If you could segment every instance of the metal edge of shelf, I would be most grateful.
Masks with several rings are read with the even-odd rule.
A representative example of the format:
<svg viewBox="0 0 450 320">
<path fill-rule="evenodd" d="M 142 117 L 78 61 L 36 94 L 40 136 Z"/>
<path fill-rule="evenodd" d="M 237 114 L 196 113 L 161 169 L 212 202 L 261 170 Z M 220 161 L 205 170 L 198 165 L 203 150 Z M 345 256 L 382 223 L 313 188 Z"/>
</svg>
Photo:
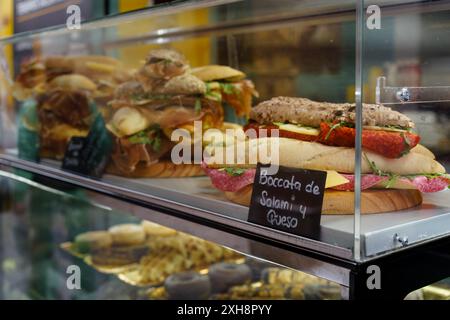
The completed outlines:
<svg viewBox="0 0 450 320">
<path fill-rule="evenodd" d="M 351 250 L 335 246 L 318 241 L 293 235 L 261 226 L 238 219 L 226 216 L 207 210 L 201 210 L 185 204 L 174 202 L 168 199 L 164 199 L 140 192 L 134 191 L 104 182 L 99 180 L 95 180 L 65 171 L 53 168 L 36 163 L 16 158 L 15 157 L 2 154 L 0 157 L 0 164 L 20 169 L 70 183 L 84 188 L 120 198 L 126 201 L 133 201 L 151 206 L 173 210 L 186 215 L 239 230 L 244 232 L 269 239 L 295 247 L 299 249 L 303 249 L 334 257 L 352 262 L 352 258 L 353 254 Z"/>
</svg>

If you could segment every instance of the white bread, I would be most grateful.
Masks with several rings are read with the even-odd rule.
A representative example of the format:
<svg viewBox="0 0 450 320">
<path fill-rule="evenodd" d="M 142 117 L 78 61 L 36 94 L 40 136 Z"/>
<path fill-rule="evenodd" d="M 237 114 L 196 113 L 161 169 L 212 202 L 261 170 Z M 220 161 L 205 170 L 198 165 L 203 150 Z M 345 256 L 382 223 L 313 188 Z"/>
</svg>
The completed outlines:
<svg viewBox="0 0 450 320">
<path fill-rule="evenodd" d="M 313 142 L 308 142 L 286 138 L 269 138 L 252 139 L 229 146 L 222 149 L 223 154 L 231 154 L 232 148 L 241 147 L 243 143 L 246 151 L 238 158 L 234 149 L 235 158 L 232 164 L 225 164 L 224 158 L 216 149 L 220 147 L 207 147 L 207 152 L 213 156 L 209 158 L 204 159 L 210 167 L 255 167 L 256 161 L 249 161 L 249 155 L 259 162 L 277 164 L 290 167 L 317 170 L 334 170 L 343 173 L 354 173 L 355 165 L 355 149 L 353 148 L 328 146 Z M 429 156 L 418 152 L 411 152 L 404 156 L 398 159 L 390 159 L 368 151 L 363 151 L 362 160 L 362 173 L 373 173 L 368 161 L 372 161 L 379 170 L 400 175 L 420 174 L 445 173 L 445 168 L 440 164 Z M 279 160 L 277 163 L 277 153 L 272 158 L 271 148 L 278 153 Z M 268 150 L 268 152 L 262 152 L 263 157 L 258 154 L 258 150 Z M 269 156 L 264 157 L 265 153 Z"/>
<path fill-rule="evenodd" d="M 432 159 L 435 159 L 435 155 L 427 148 L 422 145 L 419 144 L 415 146 L 415 147 L 411 149 L 411 152 L 419 153 Z"/>
</svg>

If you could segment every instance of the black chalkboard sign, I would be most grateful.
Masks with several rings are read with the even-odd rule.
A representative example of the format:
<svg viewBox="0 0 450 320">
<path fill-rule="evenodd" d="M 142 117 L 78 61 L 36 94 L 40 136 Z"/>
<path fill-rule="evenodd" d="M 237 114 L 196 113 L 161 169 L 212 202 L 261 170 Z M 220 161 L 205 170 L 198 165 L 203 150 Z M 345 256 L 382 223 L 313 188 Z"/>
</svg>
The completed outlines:
<svg viewBox="0 0 450 320">
<path fill-rule="evenodd" d="M 103 173 L 110 156 L 112 148 L 112 137 L 106 129 L 103 117 L 98 113 L 90 129 L 87 137 L 72 137 L 66 150 L 62 165 L 62 169 L 67 170 L 88 176 L 99 178 Z"/>
<path fill-rule="evenodd" d="M 320 221 L 327 173 L 324 171 L 297 169 L 287 167 L 279 166 L 276 174 L 268 175 L 268 165 L 258 164 L 254 182 L 248 221 L 287 232 L 311 238 L 318 239 L 320 235 Z"/>
</svg>

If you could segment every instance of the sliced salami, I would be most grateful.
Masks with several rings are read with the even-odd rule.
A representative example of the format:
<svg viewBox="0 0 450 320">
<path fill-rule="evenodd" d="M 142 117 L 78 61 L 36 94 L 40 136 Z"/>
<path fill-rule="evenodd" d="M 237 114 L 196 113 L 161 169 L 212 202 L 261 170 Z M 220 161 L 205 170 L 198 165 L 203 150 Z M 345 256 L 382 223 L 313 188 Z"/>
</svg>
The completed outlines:
<svg viewBox="0 0 450 320">
<path fill-rule="evenodd" d="M 450 180 L 444 177 L 437 177 L 429 178 L 425 176 L 417 176 L 411 179 L 405 177 L 399 178 L 403 183 L 407 183 L 416 188 L 420 191 L 424 193 L 429 193 L 441 191 L 447 188 L 450 184 Z"/>
<path fill-rule="evenodd" d="M 233 176 L 229 174 L 224 170 L 208 168 L 205 163 L 202 163 L 202 167 L 207 175 L 209 176 L 213 185 L 218 189 L 222 191 L 226 191 L 235 192 L 240 190 L 246 186 L 253 183 L 255 177 L 256 169 L 252 168 L 251 169 L 247 169 L 241 174 L 237 176 Z"/>
<path fill-rule="evenodd" d="M 371 174 L 366 174 L 368 175 L 362 175 L 361 180 L 361 190 L 364 190 L 372 187 L 388 179 L 388 177 Z M 344 191 L 354 191 L 354 185 L 355 177 L 354 175 L 346 174 L 340 174 L 345 177 L 350 182 L 337 186 L 333 187 L 333 189 Z"/>
<path fill-rule="evenodd" d="M 416 189 L 424 193 L 428 193 L 441 191 L 447 188 L 450 184 L 450 178 L 447 176 L 429 177 L 425 176 L 405 177 L 396 177 L 391 181 L 389 176 L 380 176 L 372 174 L 367 174 L 361 176 L 361 190 L 365 190 L 372 187 L 379 188 L 389 188 L 389 186 L 395 189 Z M 345 191 L 354 191 L 354 184 L 355 176 L 348 174 L 342 174 L 349 182 L 345 184 L 333 187 L 333 189 Z"/>
</svg>

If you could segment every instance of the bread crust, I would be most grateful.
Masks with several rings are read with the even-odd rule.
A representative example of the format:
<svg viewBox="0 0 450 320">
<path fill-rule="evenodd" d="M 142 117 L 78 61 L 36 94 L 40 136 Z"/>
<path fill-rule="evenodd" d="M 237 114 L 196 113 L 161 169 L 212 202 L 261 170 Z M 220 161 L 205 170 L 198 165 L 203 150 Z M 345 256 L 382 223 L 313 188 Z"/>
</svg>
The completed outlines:
<svg viewBox="0 0 450 320">
<path fill-rule="evenodd" d="M 328 122 L 342 121 L 351 123 L 355 123 L 356 113 L 355 104 L 343 103 L 315 102 L 306 98 L 288 97 L 276 97 L 260 103 L 251 110 L 250 118 L 260 124 L 276 122 L 286 122 L 297 123 L 308 126 L 319 127 L 321 122 L 330 121 Z M 363 104 L 363 113 L 362 117 L 364 126 L 383 126 L 392 125 L 410 128 L 414 127 L 414 124 L 407 116 L 382 105 L 368 104 Z"/>
</svg>

